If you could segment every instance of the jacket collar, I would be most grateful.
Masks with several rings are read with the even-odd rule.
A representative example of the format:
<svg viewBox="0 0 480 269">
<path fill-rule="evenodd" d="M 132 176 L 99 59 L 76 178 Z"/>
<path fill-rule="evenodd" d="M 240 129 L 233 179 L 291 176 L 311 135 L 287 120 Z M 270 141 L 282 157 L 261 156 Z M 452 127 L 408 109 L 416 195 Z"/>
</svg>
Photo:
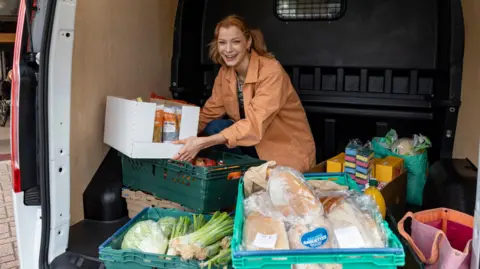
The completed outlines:
<svg viewBox="0 0 480 269">
<path fill-rule="evenodd" d="M 252 49 L 250 57 L 249 65 L 247 70 L 247 74 L 245 80 L 245 84 L 250 83 L 256 83 L 258 80 L 258 72 L 260 56 L 256 53 L 256 51 Z M 233 67 L 228 67 L 226 71 L 225 78 L 227 80 L 231 82 L 232 80 L 236 81 L 236 76 L 235 71 Z"/>
</svg>

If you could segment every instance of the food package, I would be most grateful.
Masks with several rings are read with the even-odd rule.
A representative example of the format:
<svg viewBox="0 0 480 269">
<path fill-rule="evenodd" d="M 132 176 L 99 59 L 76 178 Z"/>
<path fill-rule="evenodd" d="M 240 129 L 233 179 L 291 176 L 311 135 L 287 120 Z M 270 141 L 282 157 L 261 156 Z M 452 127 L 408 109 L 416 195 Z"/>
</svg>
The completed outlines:
<svg viewBox="0 0 480 269">
<path fill-rule="evenodd" d="M 180 133 L 180 129 L 182 116 L 182 107 L 180 106 L 178 106 L 174 108 L 175 110 L 176 119 L 177 123 L 176 126 L 176 130 L 178 134 Z"/>
<path fill-rule="evenodd" d="M 296 222 L 295 218 L 302 218 L 309 217 L 314 218 L 323 214 L 323 208 L 319 200 L 315 196 L 312 190 L 306 182 L 302 174 L 294 169 L 282 166 L 278 166 L 271 170 L 270 176 L 268 180 L 267 191 L 273 205 L 288 219 L 287 221 L 294 223 Z"/>
<path fill-rule="evenodd" d="M 380 160 L 376 163 L 375 172 L 375 178 L 380 182 L 384 183 L 388 183 L 392 181 L 401 175 L 404 171 L 404 159 L 398 157 L 392 156 L 388 156 L 385 158 Z"/>
<path fill-rule="evenodd" d="M 292 225 L 287 231 L 289 243 L 291 249 L 314 249 L 339 248 L 333 231 L 332 223 L 324 216 L 320 216 L 309 223 L 302 221 Z M 292 266 L 295 269 L 338 269 L 342 268 L 342 264 L 296 264 Z"/>
<path fill-rule="evenodd" d="M 348 186 L 343 186 L 338 184 L 331 180 L 309 180 L 308 182 L 310 186 L 312 186 L 314 192 L 322 192 L 335 191 L 339 191 L 348 190 Z"/>
<path fill-rule="evenodd" d="M 243 234 L 243 247 L 247 250 L 285 250 L 289 249 L 289 244 L 285 226 L 282 220 L 276 220 L 272 217 L 264 216 L 260 213 L 254 212 L 249 215 L 245 220 Z"/>
<path fill-rule="evenodd" d="M 154 123 L 154 127 L 153 142 L 160 143 L 162 142 L 163 125 L 164 113 L 164 106 L 163 104 L 161 105 L 157 105 L 156 108 Z"/>
<path fill-rule="evenodd" d="M 326 165 L 326 169 L 327 173 L 336 173 L 343 172 L 344 170 L 345 157 L 345 153 L 342 152 L 336 156 L 327 160 Z"/>
<path fill-rule="evenodd" d="M 334 233 L 340 248 L 381 248 L 386 247 L 386 232 L 384 227 L 382 218 L 377 205 L 370 196 L 359 193 L 353 191 L 349 191 L 347 196 L 327 213 L 327 217 L 331 221 L 334 228 Z"/>
<path fill-rule="evenodd" d="M 177 129 L 178 124 L 175 109 L 175 107 L 171 106 L 165 105 L 164 110 L 164 115 L 163 136 L 163 142 L 172 142 L 178 140 L 179 136 L 178 127 Z"/>
<path fill-rule="evenodd" d="M 268 194 L 266 191 L 260 191 L 254 193 L 247 198 L 243 200 L 244 208 L 244 217 L 247 217 L 254 213 L 258 213 L 264 216 L 271 217 L 277 220 L 283 221 L 284 217 L 280 211 L 278 211 L 272 203 Z"/>
<path fill-rule="evenodd" d="M 270 170 L 276 166 L 276 161 L 269 161 L 259 166 L 251 167 L 245 172 L 244 177 L 244 193 L 245 197 L 249 197 L 251 194 L 261 190 L 267 190 L 267 180 L 269 176 Z"/>
</svg>

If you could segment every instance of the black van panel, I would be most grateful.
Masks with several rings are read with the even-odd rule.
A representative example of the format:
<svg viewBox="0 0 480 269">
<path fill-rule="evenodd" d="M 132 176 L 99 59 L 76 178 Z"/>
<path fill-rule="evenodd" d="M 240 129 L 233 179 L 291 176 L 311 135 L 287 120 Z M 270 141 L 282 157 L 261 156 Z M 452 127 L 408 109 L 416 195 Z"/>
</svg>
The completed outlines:
<svg viewBox="0 0 480 269">
<path fill-rule="evenodd" d="M 204 18 L 204 30 L 202 43 L 204 50 L 201 60 L 203 64 L 211 64 L 208 54 L 208 44 L 212 40 L 214 27 L 224 16 L 235 13 L 244 17 L 252 28 L 260 28 L 265 36 L 268 48 L 275 53 L 276 58 L 283 64 L 289 66 L 318 66 L 351 68 L 431 69 L 435 68 L 437 41 L 437 0 L 407 0 L 403 1 L 393 0 L 378 0 L 346 1 L 348 5 L 343 16 L 337 20 L 329 21 L 280 21 L 275 14 L 274 8 L 276 0 L 244 0 L 240 1 L 208 0 L 206 6 Z"/>
<path fill-rule="evenodd" d="M 317 144 L 318 159 L 323 160 L 343 149 L 348 140 L 356 137 L 367 140 L 376 135 L 383 135 L 391 128 L 396 128 L 400 136 L 410 136 L 419 132 L 430 137 L 434 146 L 429 153 L 431 161 L 444 157 L 451 157 L 460 100 L 461 80 L 463 60 L 464 32 L 461 0 L 385 0 L 343 1 L 346 7 L 340 17 L 330 20 L 281 20 L 275 9 L 278 0 L 266 0 L 255 2 L 251 0 L 180 0 L 177 12 L 172 64 L 171 89 L 174 97 L 202 105 L 210 95 L 214 79 L 219 69 L 208 57 L 208 45 L 211 41 L 216 23 L 222 18 L 230 14 L 237 14 L 245 17 L 251 28 L 261 28 L 269 50 L 273 52 L 288 73 L 306 109 Z M 318 0 L 324 3 L 340 1 Z M 290 1 L 298 4 L 306 1 Z"/>
</svg>

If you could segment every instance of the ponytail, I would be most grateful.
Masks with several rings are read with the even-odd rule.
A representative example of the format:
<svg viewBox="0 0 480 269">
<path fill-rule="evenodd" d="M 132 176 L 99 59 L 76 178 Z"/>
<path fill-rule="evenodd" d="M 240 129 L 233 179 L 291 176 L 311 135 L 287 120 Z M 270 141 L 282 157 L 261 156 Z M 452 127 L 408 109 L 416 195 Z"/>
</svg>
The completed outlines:
<svg viewBox="0 0 480 269">
<path fill-rule="evenodd" d="M 261 56 L 269 58 L 273 58 L 275 57 L 271 54 L 273 53 L 268 52 L 264 37 L 262 32 L 258 29 L 253 29 L 249 31 L 250 37 L 252 40 L 251 48 L 258 54 Z"/>
</svg>

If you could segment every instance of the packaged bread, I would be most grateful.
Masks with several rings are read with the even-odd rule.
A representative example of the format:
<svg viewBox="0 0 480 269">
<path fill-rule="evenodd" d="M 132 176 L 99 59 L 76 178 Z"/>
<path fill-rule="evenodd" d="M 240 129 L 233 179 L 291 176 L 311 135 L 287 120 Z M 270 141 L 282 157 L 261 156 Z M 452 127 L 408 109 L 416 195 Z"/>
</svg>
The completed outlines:
<svg viewBox="0 0 480 269">
<path fill-rule="evenodd" d="M 284 223 L 280 220 L 276 220 L 272 217 L 264 216 L 259 213 L 255 212 L 250 214 L 247 218 L 245 218 L 243 234 L 243 243 L 246 250 L 285 250 L 290 248 Z"/>
<path fill-rule="evenodd" d="M 157 105 L 156 108 L 154 123 L 154 127 L 153 142 L 159 143 L 162 142 L 163 124 L 164 110 L 164 106 L 163 104 L 161 105 Z"/>
<path fill-rule="evenodd" d="M 333 227 L 331 222 L 324 216 L 321 216 L 308 223 L 304 221 L 300 221 L 294 224 L 289 228 L 287 233 L 290 247 L 292 249 L 315 249 L 338 248 L 335 236 L 333 232 Z M 295 269 L 338 269 L 342 268 L 342 264 L 296 264 L 292 266 Z"/>
<path fill-rule="evenodd" d="M 270 176 L 268 182 L 267 190 L 273 205 L 287 218 L 306 217 L 315 217 L 324 214 L 322 205 L 308 185 L 301 173 L 291 168 L 278 166 L 271 170 Z"/>
<path fill-rule="evenodd" d="M 244 216 L 246 217 L 254 213 L 258 213 L 264 216 L 272 217 L 277 220 L 283 220 L 283 216 L 273 205 L 270 200 L 268 193 L 265 191 L 259 191 L 254 193 L 247 198 L 243 200 L 244 208 Z"/>
</svg>

